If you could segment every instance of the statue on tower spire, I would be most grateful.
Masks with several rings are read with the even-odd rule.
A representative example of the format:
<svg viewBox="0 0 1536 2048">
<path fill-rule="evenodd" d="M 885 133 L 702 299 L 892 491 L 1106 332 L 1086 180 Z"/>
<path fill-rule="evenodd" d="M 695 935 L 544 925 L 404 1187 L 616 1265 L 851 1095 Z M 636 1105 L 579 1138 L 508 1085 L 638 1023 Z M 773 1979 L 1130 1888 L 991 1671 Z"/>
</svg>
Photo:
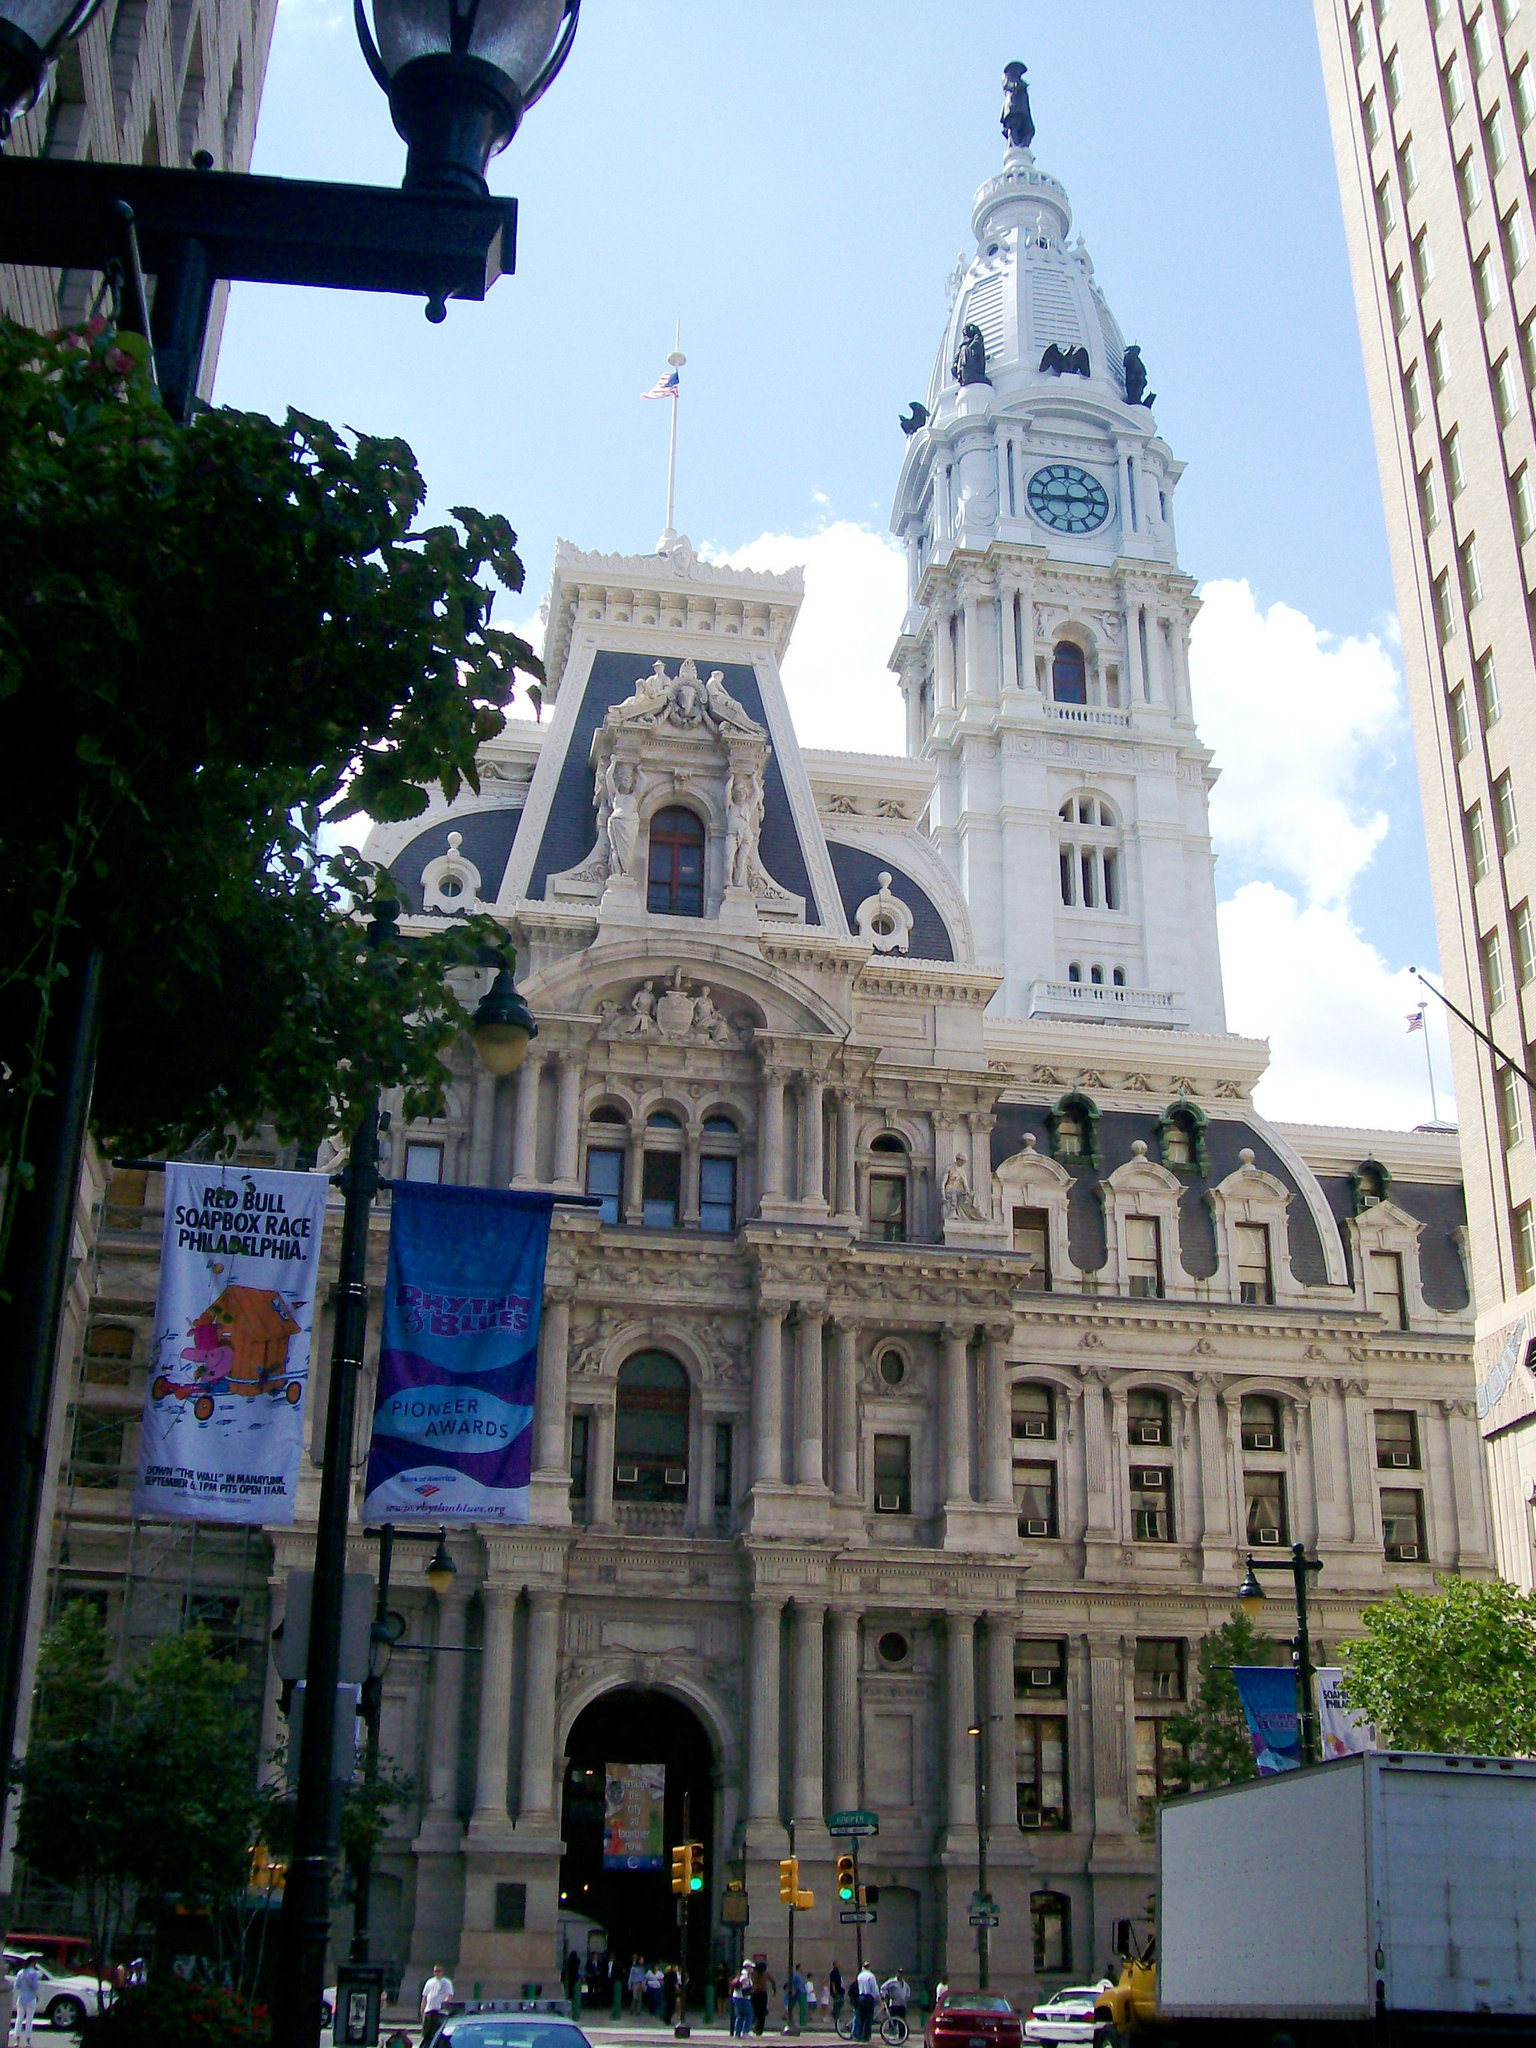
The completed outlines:
<svg viewBox="0 0 1536 2048">
<path fill-rule="evenodd" d="M 1028 86 L 1024 81 L 1027 68 L 1022 62 L 1014 61 L 1005 65 L 1003 76 L 1005 95 L 1001 118 L 1001 130 L 1011 148 L 1030 149 L 1036 131 L 1031 112 Z"/>
</svg>

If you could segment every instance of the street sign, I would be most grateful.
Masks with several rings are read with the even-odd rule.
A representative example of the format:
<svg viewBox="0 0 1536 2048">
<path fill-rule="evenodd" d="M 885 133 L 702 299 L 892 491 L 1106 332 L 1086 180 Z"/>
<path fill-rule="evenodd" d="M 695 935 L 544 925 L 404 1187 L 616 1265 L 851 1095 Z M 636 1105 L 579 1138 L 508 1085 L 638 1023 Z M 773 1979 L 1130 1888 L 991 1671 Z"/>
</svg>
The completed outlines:
<svg viewBox="0 0 1536 2048">
<path fill-rule="evenodd" d="M 867 1810 L 856 1809 L 836 1812 L 827 1817 L 828 1833 L 835 1836 L 853 1836 L 866 1837 L 879 1835 L 879 1819 L 877 1813 Z"/>
<path fill-rule="evenodd" d="M 996 1912 L 997 1908 L 995 1899 L 988 1893 L 977 1890 L 970 1895 L 969 1906 L 971 1911 L 978 1912 Z"/>
<path fill-rule="evenodd" d="M 972 1927 L 995 1927 L 999 1925 L 999 1914 L 995 1911 L 971 1911 L 968 1917 L 969 1923 Z"/>
<path fill-rule="evenodd" d="M 843 1924 L 864 1926 L 876 1924 L 878 1919 L 877 1910 L 869 1908 L 854 1908 L 839 1911 L 839 1922 Z"/>
<path fill-rule="evenodd" d="M 721 1920 L 724 1925 L 747 1926 L 750 1921 L 749 1899 L 745 1889 L 737 1886 L 729 1889 L 722 1895 L 721 1908 Z"/>
</svg>

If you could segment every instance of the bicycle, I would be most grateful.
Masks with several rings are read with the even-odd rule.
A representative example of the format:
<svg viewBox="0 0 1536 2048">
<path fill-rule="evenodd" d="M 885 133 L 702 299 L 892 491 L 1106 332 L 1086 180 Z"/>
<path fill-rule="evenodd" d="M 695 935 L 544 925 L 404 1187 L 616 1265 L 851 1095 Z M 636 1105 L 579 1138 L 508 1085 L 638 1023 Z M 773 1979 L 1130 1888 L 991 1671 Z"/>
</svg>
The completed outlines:
<svg viewBox="0 0 1536 2048">
<path fill-rule="evenodd" d="M 900 2015 L 886 2008 L 879 2025 L 879 2036 L 888 2048 L 899 2048 L 908 2040 L 910 2031 L 907 2021 Z M 853 2040 L 858 2002 L 851 2000 L 847 2009 L 836 2021 L 836 2034 L 843 2040 Z"/>
</svg>

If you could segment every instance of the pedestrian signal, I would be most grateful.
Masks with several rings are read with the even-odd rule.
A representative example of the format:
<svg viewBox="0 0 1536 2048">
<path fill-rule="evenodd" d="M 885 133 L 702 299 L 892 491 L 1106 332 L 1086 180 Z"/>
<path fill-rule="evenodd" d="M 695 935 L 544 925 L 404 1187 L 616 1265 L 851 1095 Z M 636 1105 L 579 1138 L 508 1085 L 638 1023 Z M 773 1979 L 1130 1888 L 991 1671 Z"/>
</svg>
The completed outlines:
<svg viewBox="0 0 1536 2048">
<path fill-rule="evenodd" d="M 798 1879 L 798 1858 L 789 1858 L 780 1860 L 780 1902 L 790 1905 L 795 1905 L 799 1888 Z"/>
<path fill-rule="evenodd" d="M 687 1895 L 693 1888 L 693 1866 L 694 1844 L 686 1843 L 675 1846 L 671 1856 L 671 1889 L 676 1895 Z"/>
<path fill-rule="evenodd" d="M 814 1908 L 814 1891 L 796 1891 L 793 1903 L 796 1911 L 801 1912 L 808 1912 Z"/>
<path fill-rule="evenodd" d="M 688 1859 L 687 1874 L 688 1878 L 687 1889 L 689 1893 L 697 1893 L 702 1891 L 705 1885 L 704 1862 L 704 1848 L 702 1843 L 694 1842 L 687 1845 Z"/>
<path fill-rule="evenodd" d="M 853 1902 L 855 1895 L 855 1868 L 852 1856 L 845 1854 L 839 1856 L 836 1861 L 837 1889 L 839 1900 L 845 1903 Z"/>
</svg>

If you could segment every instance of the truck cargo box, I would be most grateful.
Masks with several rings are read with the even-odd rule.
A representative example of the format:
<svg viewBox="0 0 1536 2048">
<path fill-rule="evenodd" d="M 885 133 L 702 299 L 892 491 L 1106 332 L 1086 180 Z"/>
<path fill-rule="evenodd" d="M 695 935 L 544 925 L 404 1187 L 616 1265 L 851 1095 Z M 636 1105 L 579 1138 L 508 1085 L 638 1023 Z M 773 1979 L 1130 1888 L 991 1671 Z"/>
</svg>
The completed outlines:
<svg viewBox="0 0 1536 2048">
<path fill-rule="evenodd" d="M 1158 1811 L 1158 2009 L 1169 2018 L 1361 2020 L 1375 2014 L 1536 2015 L 1536 1762 L 1386 1752 L 1352 1757 L 1171 1802 Z"/>
</svg>

